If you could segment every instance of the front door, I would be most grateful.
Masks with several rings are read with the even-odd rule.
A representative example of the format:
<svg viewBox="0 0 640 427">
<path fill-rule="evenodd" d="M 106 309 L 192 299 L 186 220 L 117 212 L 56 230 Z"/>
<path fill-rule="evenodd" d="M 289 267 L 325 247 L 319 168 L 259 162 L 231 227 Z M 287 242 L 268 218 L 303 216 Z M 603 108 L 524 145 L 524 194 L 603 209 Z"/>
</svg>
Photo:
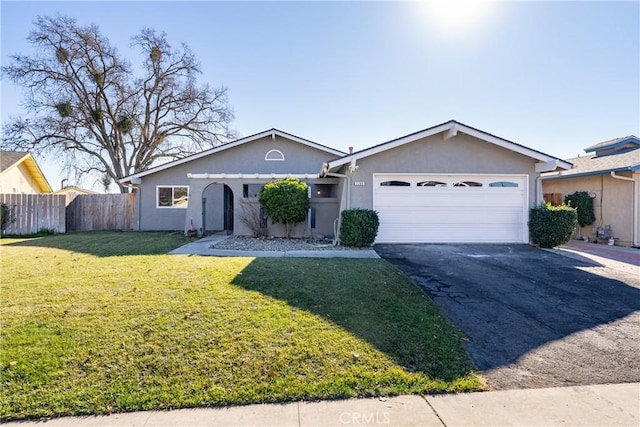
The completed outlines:
<svg viewBox="0 0 640 427">
<path fill-rule="evenodd" d="M 224 230 L 228 231 L 230 235 L 233 233 L 234 223 L 234 199 L 232 190 L 226 185 L 224 185 Z"/>
</svg>

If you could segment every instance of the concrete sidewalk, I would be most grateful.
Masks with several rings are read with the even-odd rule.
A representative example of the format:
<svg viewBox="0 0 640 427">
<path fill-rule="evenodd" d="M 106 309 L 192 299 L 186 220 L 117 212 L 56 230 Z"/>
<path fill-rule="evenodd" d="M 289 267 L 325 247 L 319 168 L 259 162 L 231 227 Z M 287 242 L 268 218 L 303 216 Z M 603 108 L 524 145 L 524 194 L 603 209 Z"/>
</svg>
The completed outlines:
<svg viewBox="0 0 640 427">
<path fill-rule="evenodd" d="M 378 426 L 640 426 L 640 383 L 537 389 L 527 389 L 447 395 L 403 396 L 389 398 L 357 399 L 334 401 L 302 402 L 164 411 L 139 412 L 87 417 L 69 417 L 40 421 L 12 422 L 3 425 L 10 426 L 38 426 L 57 427 L 62 426 L 113 427 L 192 426 Z"/>
<path fill-rule="evenodd" d="M 252 251 L 230 250 L 212 249 L 211 246 L 218 242 L 225 239 L 230 236 L 224 234 L 214 234 L 197 240 L 175 249 L 168 254 L 173 255 L 190 255 L 213 256 L 229 256 L 252 257 L 294 257 L 317 258 L 380 258 L 376 252 L 372 249 L 364 250 L 333 250 L 329 249 L 317 250 L 266 251 Z"/>
<path fill-rule="evenodd" d="M 578 240 L 572 240 L 553 249 L 547 249 L 548 251 L 566 256 L 582 261 L 591 263 L 597 266 L 610 268 L 626 274 L 630 274 L 636 277 L 640 277 L 640 249 L 609 245 L 591 243 Z"/>
</svg>

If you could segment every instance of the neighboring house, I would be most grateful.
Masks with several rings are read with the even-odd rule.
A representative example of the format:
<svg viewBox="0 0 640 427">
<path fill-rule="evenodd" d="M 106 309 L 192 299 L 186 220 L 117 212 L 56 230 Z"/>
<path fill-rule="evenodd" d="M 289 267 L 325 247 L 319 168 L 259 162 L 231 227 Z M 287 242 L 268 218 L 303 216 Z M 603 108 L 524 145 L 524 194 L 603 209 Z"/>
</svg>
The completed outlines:
<svg viewBox="0 0 640 427">
<path fill-rule="evenodd" d="M 78 195 L 100 194 L 94 191 L 74 186 L 66 186 L 61 189 L 56 191 L 55 190 L 55 194 L 62 194 L 69 195 L 74 197 Z"/>
<path fill-rule="evenodd" d="M 584 191 L 593 195 L 596 221 L 586 234 L 591 238 L 595 238 L 598 227 L 610 226 L 616 244 L 627 246 L 640 246 L 640 139 L 632 135 L 595 144 L 585 149 L 588 155 L 566 160 L 574 164 L 574 169 L 565 171 L 543 174 L 543 183 L 544 193 L 553 193 L 560 198 L 578 191 Z"/>
<path fill-rule="evenodd" d="M 75 186 L 66 186 L 58 190 L 53 193 L 67 196 L 66 197 L 66 206 L 69 206 L 77 196 L 82 195 L 89 195 L 100 194 L 91 190 L 85 189 Z"/>
<path fill-rule="evenodd" d="M 52 193 L 51 187 L 31 153 L 27 152 L 9 151 L 0 151 L 0 193 L 5 194 L 27 194 Z"/>
<path fill-rule="evenodd" d="M 189 230 L 191 223 L 197 231 L 224 230 L 241 235 L 252 233 L 243 220 L 243 211 L 249 205 L 257 205 L 257 195 L 262 185 L 272 179 L 291 176 L 304 180 L 310 187 L 310 211 L 307 222 L 294 229 L 294 235 L 334 235 L 341 211 L 350 208 L 364 208 L 377 210 L 381 219 L 377 242 L 528 242 L 528 209 L 542 201 L 542 191 L 539 179 L 541 172 L 572 168 L 570 163 L 452 120 L 448 122 L 360 151 L 348 154 L 275 129 L 262 132 L 125 178 L 120 181 L 138 188 L 137 230 Z M 282 235 L 283 227 L 269 224 L 270 235 Z"/>
</svg>

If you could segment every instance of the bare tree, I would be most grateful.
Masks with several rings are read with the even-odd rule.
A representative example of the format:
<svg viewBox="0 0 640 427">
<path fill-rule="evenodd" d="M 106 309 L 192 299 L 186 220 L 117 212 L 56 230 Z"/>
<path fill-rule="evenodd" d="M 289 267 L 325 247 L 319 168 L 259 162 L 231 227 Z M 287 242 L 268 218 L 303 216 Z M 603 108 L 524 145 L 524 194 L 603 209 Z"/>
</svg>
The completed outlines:
<svg viewBox="0 0 640 427">
<path fill-rule="evenodd" d="M 39 17 L 28 39 L 36 51 L 32 56 L 14 55 L 10 64 L 2 68 L 2 75 L 24 89 L 27 116 L 13 119 L 4 125 L 2 148 L 28 150 L 61 156 L 68 161 L 67 165 L 78 174 L 95 173 L 103 184 L 113 180 L 124 193 L 127 189 L 118 183 L 119 178 L 143 171 L 160 162 L 172 160 L 215 146 L 234 136 L 229 127 L 233 114 L 228 104 L 226 87 L 212 88 L 207 85 L 197 86 L 196 76 L 201 73 L 197 59 L 185 43 L 176 49 L 169 44 L 165 34 L 146 28 L 132 39 L 132 47 L 138 48 L 143 60 L 138 68 L 141 76 L 134 76 L 134 68 L 100 32 L 97 26 L 79 26 L 74 18 L 60 17 Z"/>
</svg>

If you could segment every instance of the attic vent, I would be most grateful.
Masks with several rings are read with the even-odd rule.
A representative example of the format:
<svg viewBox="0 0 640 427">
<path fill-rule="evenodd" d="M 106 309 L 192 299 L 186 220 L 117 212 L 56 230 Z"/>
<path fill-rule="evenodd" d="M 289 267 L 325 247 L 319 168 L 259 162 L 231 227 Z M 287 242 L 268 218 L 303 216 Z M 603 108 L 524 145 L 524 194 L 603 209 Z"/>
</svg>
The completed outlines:
<svg viewBox="0 0 640 427">
<path fill-rule="evenodd" d="M 265 158 L 266 161 L 283 161 L 286 159 L 285 158 L 284 154 L 280 151 L 276 149 L 272 149 L 266 153 Z"/>
</svg>

